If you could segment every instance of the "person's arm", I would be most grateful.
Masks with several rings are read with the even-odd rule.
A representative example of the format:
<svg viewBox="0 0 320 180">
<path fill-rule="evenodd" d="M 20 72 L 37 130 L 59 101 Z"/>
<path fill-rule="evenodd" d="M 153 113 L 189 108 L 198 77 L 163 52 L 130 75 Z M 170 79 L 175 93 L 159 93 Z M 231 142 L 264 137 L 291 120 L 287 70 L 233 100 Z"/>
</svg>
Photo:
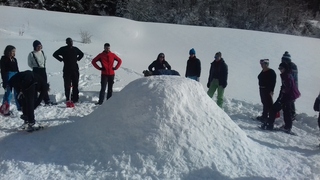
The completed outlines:
<svg viewBox="0 0 320 180">
<path fill-rule="evenodd" d="M 116 70 L 121 66 L 122 62 L 122 60 L 116 55 L 114 55 L 114 61 L 115 59 L 117 61 L 117 65 L 112 69 Z"/>
<path fill-rule="evenodd" d="M 35 67 L 36 67 L 34 63 L 35 59 L 34 61 L 34 57 L 31 51 L 28 56 L 28 65 L 32 70 L 34 66 Z"/>
<path fill-rule="evenodd" d="M 171 70 L 171 67 L 167 61 L 165 61 L 166 68 L 169 70 Z"/>
<path fill-rule="evenodd" d="M 6 68 L 7 68 L 6 66 L 5 59 L 1 59 L 0 64 L 1 70 L 2 86 L 4 88 L 6 88 L 8 79 L 8 73 Z"/>
<path fill-rule="evenodd" d="M 60 61 L 61 63 L 63 60 L 63 58 L 59 56 L 62 56 L 62 48 L 60 48 L 53 53 L 53 57 Z"/>
<path fill-rule="evenodd" d="M 198 58 L 197 67 L 197 77 L 199 78 L 201 74 L 201 63 L 199 59 Z"/>
<path fill-rule="evenodd" d="M 81 50 L 77 48 L 77 60 L 79 61 L 83 58 L 84 54 Z"/>
<path fill-rule="evenodd" d="M 97 61 L 101 61 L 100 60 L 101 53 L 97 55 L 92 61 L 93 62 L 91 62 L 94 67 L 98 70 L 103 70 L 103 67 L 100 67 L 97 63 Z"/>
<path fill-rule="evenodd" d="M 152 72 L 153 72 L 153 68 L 155 67 L 155 61 L 154 61 L 148 66 L 148 70 Z"/>
</svg>

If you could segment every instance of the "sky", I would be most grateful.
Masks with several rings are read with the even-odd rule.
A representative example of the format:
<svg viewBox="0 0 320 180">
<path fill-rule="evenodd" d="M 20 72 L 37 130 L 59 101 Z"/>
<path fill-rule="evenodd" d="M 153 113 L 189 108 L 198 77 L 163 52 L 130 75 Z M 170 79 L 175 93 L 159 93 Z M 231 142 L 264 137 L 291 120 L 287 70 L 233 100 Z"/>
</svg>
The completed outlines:
<svg viewBox="0 0 320 180">
<path fill-rule="evenodd" d="M 4 49 L 9 44 L 14 45 L 20 71 L 30 70 L 27 64 L 27 56 L 33 49 L 32 44 L 34 40 L 39 40 L 47 57 L 47 74 L 51 86 L 50 95 L 51 100 L 56 101 L 59 105 L 48 107 L 40 106 L 35 111 L 35 119 L 46 128 L 34 133 L 21 132 L 16 129 L 23 123 L 13 101 L 11 107 L 13 117 L 0 117 L 0 179 L 69 179 L 143 179 L 147 180 L 162 179 L 200 180 L 205 179 L 235 179 L 239 180 L 268 179 L 320 179 L 320 134 L 317 124 L 317 112 L 312 111 L 313 103 L 320 90 L 320 75 L 319 71 L 320 39 L 245 30 L 140 22 L 114 17 L 82 15 L 0 6 L 0 48 Z M 276 99 L 280 88 L 280 76 L 277 68 L 285 51 L 289 52 L 299 71 L 299 89 L 302 95 L 296 102 L 297 118 L 291 130 L 299 135 L 294 136 L 279 132 L 262 131 L 257 127 L 261 124 L 252 118 L 261 114 L 262 108 L 259 96 L 257 77 L 261 70 L 259 59 L 270 58 L 270 67 L 276 71 L 277 77 L 274 99 Z M 65 44 L 66 37 L 71 37 L 74 41 L 74 45 L 83 51 L 86 56 L 79 62 L 80 72 L 79 86 L 80 94 L 80 102 L 73 108 L 66 108 L 63 85 L 62 72 L 63 64 L 52 57 L 53 52 Z M 111 50 L 123 60 L 123 64 L 116 72 L 113 97 L 99 106 L 93 104 L 97 102 L 100 88 L 100 72 L 91 65 L 91 60 L 102 51 L 104 43 L 111 43 Z M 215 104 L 216 98 L 210 99 L 206 93 L 210 64 L 214 59 L 214 54 L 220 51 L 229 68 L 228 86 L 226 88 L 223 110 Z M 165 54 L 167 60 L 174 70 L 178 71 L 182 76 L 163 76 L 143 77 L 142 73 L 161 51 Z M 188 53 L 191 48 L 195 49 L 202 66 L 200 83 L 184 77 Z M 90 44 L 81 43 L 80 31 L 86 31 L 92 35 Z M 276 126 L 281 126 L 283 121 L 281 116 L 276 122 Z M 0 99 L 4 90 L 0 89 Z"/>
</svg>

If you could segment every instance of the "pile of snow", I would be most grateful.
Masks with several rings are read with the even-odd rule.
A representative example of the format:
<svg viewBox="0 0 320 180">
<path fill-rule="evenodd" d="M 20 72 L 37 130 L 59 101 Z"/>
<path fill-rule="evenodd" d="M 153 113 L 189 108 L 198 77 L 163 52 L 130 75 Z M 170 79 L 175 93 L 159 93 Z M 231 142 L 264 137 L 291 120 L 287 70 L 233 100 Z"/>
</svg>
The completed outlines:
<svg viewBox="0 0 320 180">
<path fill-rule="evenodd" d="M 22 133 L 10 135 L 2 139 L 0 150 L 1 157 L 4 161 L 13 159 L 23 162 L 32 162 L 38 166 L 50 166 L 50 164 L 72 167 L 76 164 L 80 171 L 89 164 L 94 173 L 103 172 L 104 176 L 115 178 L 134 177 L 144 179 L 152 178 L 167 179 L 224 178 L 228 177 L 232 178 L 249 176 L 254 177 L 271 177 L 286 170 L 288 174 L 293 173 L 297 179 L 304 178 L 304 172 L 299 172 L 301 167 L 291 167 L 292 164 L 303 164 L 303 158 L 294 161 L 289 158 L 279 158 L 273 153 L 282 153 L 281 150 L 267 148 L 251 140 L 237 124 L 208 97 L 201 84 L 195 81 L 180 77 L 170 76 L 155 76 L 146 78 L 140 78 L 128 84 L 124 89 L 87 116 L 80 118 L 75 118 L 75 122 L 54 127 L 49 127 L 42 131 L 26 135 Z M 274 169 L 272 165 L 276 161 L 280 163 L 287 163 L 289 167 L 278 167 Z M 47 172 L 42 172 L 41 178 L 52 178 L 52 175 Z M 87 176 L 87 172 L 78 171 L 82 175 Z M 10 172 L 6 171 L 4 176 L 9 177 Z"/>
</svg>

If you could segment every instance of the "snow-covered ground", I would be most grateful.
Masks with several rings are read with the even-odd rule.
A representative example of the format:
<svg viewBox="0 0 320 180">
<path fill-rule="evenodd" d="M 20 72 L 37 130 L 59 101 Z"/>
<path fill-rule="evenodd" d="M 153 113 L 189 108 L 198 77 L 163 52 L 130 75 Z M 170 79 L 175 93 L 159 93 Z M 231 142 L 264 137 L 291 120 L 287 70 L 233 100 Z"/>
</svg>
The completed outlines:
<svg viewBox="0 0 320 180">
<path fill-rule="evenodd" d="M 47 70 L 51 87 L 50 95 L 59 105 L 51 107 L 38 107 L 35 112 L 36 120 L 48 127 L 35 133 L 17 132 L 17 127 L 21 125 L 20 115 L 13 102 L 11 107 L 15 117 L 0 117 L 0 179 L 131 179 L 182 179 L 186 180 L 209 179 L 320 179 L 320 161 L 319 136 L 316 113 L 312 108 L 314 100 L 320 90 L 320 39 L 309 38 L 269 33 L 222 28 L 215 28 L 139 22 L 113 17 L 89 16 L 0 6 L 0 49 L 4 50 L 5 46 L 10 44 L 16 46 L 16 56 L 21 71 L 28 70 L 27 55 L 33 50 L 32 43 L 36 39 L 42 42 L 44 52 L 47 56 Z M 278 68 L 283 52 L 288 50 L 299 69 L 299 86 L 302 96 L 296 102 L 298 115 L 293 128 L 298 137 L 279 132 L 265 132 L 256 128 L 260 123 L 250 119 L 259 115 L 262 108 L 259 97 L 257 76 L 261 70 L 259 59 L 270 58 L 270 67 L 276 71 L 278 76 L 275 95 L 276 99 L 280 86 L 280 78 Z M 73 38 L 74 44 L 86 54 L 80 62 L 80 103 L 71 109 L 65 107 L 62 73 L 63 64 L 53 58 L 52 53 L 64 44 L 67 37 Z M 111 50 L 119 55 L 124 62 L 116 74 L 113 97 L 100 106 L 95 106 L 100 88 L 100 72 L 92 67 L 90 60 L 103 50 L 103 45 L 106 41 L 111 44 Z M 216 51 L 221 51 L 222 55 L 229 67 L 229 79 L 225 94 L 225 103 L 222 111 L 206 94 L 206 86 L 210 65 Z M 163 51 L 172 68 L 180 72 L 183 77 L 165 76 L 143 78 L 142 72 Z M 197 57 L 202 61 L 202 72 L 200 83 L 184 78 L 188 53 L 190 48 L 195 48 Z M 92 36 L 92 44 L 80 44 L 80 30 L 89 32 Z M 2 99 L 4 89 L 0 89 L 0 98 Z M 276 121 L 279 126 L 283 123 L 281 119 Z"/>
</svg>

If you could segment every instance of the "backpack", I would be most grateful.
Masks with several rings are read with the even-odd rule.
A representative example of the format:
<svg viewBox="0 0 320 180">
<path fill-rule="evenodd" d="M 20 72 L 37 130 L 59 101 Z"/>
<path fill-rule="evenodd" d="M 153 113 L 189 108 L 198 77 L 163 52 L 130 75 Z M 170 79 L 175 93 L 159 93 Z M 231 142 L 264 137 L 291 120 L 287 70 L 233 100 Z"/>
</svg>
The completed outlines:
<svg viewBox="0 0 320 180">
<path fill-rule="evenodd" d="M 291 80 L 292 84 L 292 95 L 294 100 L 300 97 L 301 95 L 301 94 L 292 76 Z"/>
<path fill-rule="evenodd" d="M 314 111 L 319 111 L 320 107 L 319 108 L 320 104 L 320 94 L 315 100 L 313 107 Z"/>
</svg>

